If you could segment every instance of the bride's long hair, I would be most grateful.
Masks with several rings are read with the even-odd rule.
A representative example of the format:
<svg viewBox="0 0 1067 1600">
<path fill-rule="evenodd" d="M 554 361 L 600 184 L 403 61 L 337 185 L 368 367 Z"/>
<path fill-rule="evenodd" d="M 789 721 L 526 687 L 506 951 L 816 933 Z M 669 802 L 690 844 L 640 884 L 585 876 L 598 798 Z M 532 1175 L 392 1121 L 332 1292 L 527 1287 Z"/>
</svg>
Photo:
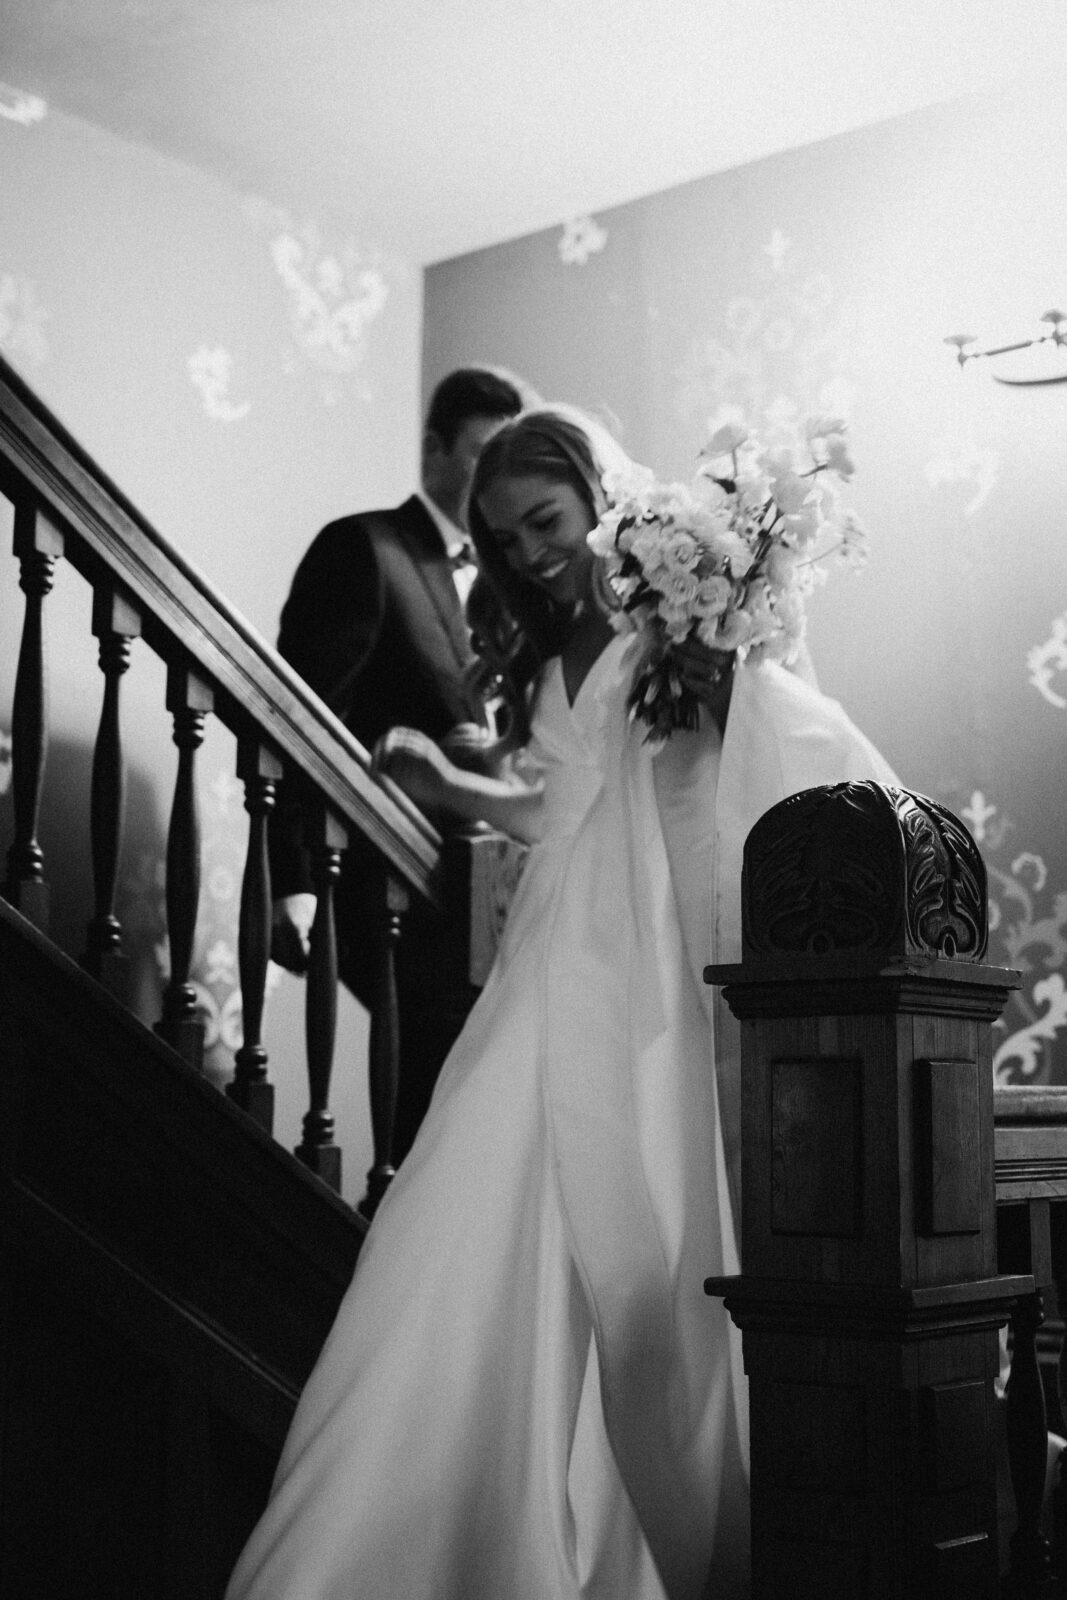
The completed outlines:
<svg viewBox="0 0 1067 1600">
<path fill-rule="evenodd" d="M 572 486 L 588 509 L 592 529 L 607 505 L 603 475 L 631 465 L 620 446 L 599 424 L 571 407 L 554 406 L 528 411 L 505 423 L 490 439 L 479 456 L 470 491 L 468 521 L 480 568 L 466 607 L 477 661 L 473 681 L 482 692 L 501 695 L 507 711 L 506 743 L 510 748 L 523 743 L 529 735 L 530 687 L 545 662 L 561 651 L 575 619 L 575 606 L 556 602 L 544 589 L 512 568 L 480 512 L 479 498 L 492 483 L 502 478 L 538 477 Z"/>
</svg>

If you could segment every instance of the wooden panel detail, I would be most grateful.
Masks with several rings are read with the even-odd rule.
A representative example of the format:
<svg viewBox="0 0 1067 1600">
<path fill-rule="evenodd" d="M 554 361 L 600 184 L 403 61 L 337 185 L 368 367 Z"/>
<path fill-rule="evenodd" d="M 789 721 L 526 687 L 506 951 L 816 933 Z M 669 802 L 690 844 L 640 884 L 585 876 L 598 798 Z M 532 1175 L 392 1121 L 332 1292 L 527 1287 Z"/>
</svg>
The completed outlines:
<svg viewBox="0 0 1067 1600">
<path fill-rule="evenodd" d="M 774 1456 L 763 1467 L 768 1481 L 778 1488 L 815 1494 L 831 1490 L 835 1495 L 858 1495 L 867 1492 L 867 1432 L 864 1388 L 856 1385 L 773 1382 L 751 1394 L 753 1436 L 762 1435 L 761 1422 L 766 1423 L 775 1440 Z"/>
<path fill-rule="evenodd" d="M 831 1058 L 808 1061 L 777 1061 L 771 1064 L 772 1230 L 777 1233 L 857 1238 L 862 1231 L 862 1077 L 858 1058 Z"/>
<path fill-rule="evenodd" d="M 348 1286 L 363 1230 L 353 1213 L 8 905 L 0 903 L 0 980 L 0 1021 L 0 1592 L 6 1600 L 216 1600 L 263 1504 L 296 1399 Z"/>
<path fill-rule="evenodd" d="M 981 1230 L 981 1188 L 983 1173 L 979 1068 L 974 1061 L 918 1060 L 915 1065 L 916 1208 L 919 1232 L 928 1237 L 976 1233 Z"/>
<path fill-rule="evenodd" d="M 990 1409 L 991 1401 L 989 1386 L 984 1380 L 970 1380 L 933 1386 L 923 1391 L 920 1398 L 920 1421 L 925 1474 L 928 1489 L 933 1492 L 951 1491 L 982 1483 L 988 1476 L 991 1457 Z"/>
</svg>

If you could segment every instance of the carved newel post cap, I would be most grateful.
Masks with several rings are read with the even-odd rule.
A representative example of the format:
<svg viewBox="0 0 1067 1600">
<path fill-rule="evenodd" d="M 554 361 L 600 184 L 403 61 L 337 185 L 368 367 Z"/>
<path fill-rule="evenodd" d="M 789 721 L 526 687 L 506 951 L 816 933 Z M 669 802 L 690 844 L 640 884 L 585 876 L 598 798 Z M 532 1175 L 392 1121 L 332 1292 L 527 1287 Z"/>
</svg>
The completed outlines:
<svg viewBox="0 0 1067 1600">
<path fill-rule="evenodd" d="M 987 948 L 987 890 L 985 866 L 970 833 L 950 811 L 924 795 L 868 780 L 819 786 L 793 795 L 766 812 L 750 831 L 744 849 L 742 884 L 742 961 L 839 955 L 879 965 L 937 960 L 982 962 Z"/>
</svg>

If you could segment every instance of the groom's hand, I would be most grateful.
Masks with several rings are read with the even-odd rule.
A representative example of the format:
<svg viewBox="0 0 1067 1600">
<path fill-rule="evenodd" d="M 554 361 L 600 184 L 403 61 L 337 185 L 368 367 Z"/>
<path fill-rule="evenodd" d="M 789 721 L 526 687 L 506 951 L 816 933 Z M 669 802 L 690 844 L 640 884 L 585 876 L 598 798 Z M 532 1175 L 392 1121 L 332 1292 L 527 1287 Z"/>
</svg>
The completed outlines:
<svg viewBox="0 0 1067 1600">
<path fill-rule="evenodd" d="M 271 947 L 271 957 L 277 964 L 298 975 L 306 973 L 308 967 L 311 929 L 317 904 L 317 897 L 310 893 L 298 893 L 276 899 L 273 908 Z"/>
</svg>

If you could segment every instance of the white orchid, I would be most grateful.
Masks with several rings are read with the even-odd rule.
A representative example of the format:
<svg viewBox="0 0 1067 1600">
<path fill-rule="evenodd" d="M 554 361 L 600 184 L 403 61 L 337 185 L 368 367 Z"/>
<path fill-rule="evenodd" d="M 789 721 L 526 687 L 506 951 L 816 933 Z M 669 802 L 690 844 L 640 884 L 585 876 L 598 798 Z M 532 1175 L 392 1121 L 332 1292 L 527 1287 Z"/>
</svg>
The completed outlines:
<svg viewBox="0 0 1067 1600">
<path fill-rule="evenodd" d="M 771 494 L 780 513 L 788 515 L 800 512 L 812 495 L 812 485 L 790 467 L 786 467 L 773 473 L 770 480 Z"/>
<path fill-rule="evenodd" d="M 843 434 L 837 433 L 828 436 L 825 440 L 825 463 L 828 468 L 844 480 L 850 479 L 855 471 L 855 466 Z"/>
<path fill-rule="evenodd" d="M 743 445 L 749 437 L 749 429 L 739 421 L 725 421 L 713 431 L 704 448 L 703 454 L 710 458 L 730 456 Z"/>
<path fill-rule="evenodd" d="M 805 437 L 810 442 L 833 435 L 843 435 L 847 430 L 847 423 L 839 417 L 826 415 L 817 415 L 808 418 L 805 424 Z"/>
</svg>

